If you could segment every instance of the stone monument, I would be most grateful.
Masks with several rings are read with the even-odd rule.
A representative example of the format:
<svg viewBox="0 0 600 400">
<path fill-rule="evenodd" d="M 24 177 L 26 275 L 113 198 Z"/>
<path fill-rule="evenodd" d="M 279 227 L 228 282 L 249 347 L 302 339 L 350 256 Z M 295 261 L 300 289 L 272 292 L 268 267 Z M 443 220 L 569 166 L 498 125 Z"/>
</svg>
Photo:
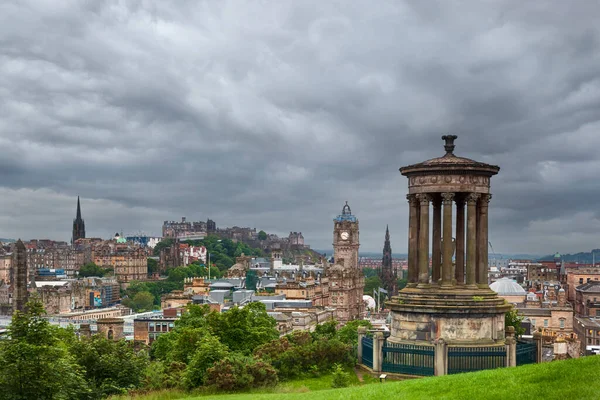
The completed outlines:
<svg viewBox="0 0 600 400">
<path fill-rule="evenodd" d="M 505 337 L 504 315 L 511 308 L 488 286 L 488 206 L 491 198 L 490 189 L 490 178 L 499 172 L 499 167 L 454 155 L 456 135 L 447 135 L 442 137 L 445 142 L 446 155 L 420 163 L 400 168 L 400 173 L 408 178 L 409 188 L 407 196 L 410 208 L 409 219 L 408 285 L 386 304 L 391 309 L 392 321 L 390 341 L 429 344 L 442 340 L 448 345 L 503 345 Z"/>
</svg>

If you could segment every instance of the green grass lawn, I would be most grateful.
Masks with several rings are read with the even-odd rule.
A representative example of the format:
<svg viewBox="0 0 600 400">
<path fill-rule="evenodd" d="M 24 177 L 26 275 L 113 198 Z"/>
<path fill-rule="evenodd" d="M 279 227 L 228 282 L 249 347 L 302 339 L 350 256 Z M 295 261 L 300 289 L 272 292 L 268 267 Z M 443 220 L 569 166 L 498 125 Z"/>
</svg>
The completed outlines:
<svg viewBox="0 0 600 400">
<path fill-rule="evenodd" d="M 551 399 L 571 400 L 576 399 L 600 399 L 600 356 L 588 356 L 580 359 L 511 368 L 507 368 L 455 375 L 402 381 L 398 382 L 375 383 L 340 389 L 328 389 L 331 378 L 325 377 L 285 383 L 274 389 L 275 393 L 249 393 L 222 395 L 211 395 L 191 397 L 200 400 L 210 399 L 225 400 L 273 400 L 283 398 L 287 400 L 325 400 L 391 399 L 414 400 L 445 399 L 449 400 L 478 399 L 492 400 Z M 175 397 L 166 397 L 141 398 L 146 400 L 171 399 Z"/>
</svg>

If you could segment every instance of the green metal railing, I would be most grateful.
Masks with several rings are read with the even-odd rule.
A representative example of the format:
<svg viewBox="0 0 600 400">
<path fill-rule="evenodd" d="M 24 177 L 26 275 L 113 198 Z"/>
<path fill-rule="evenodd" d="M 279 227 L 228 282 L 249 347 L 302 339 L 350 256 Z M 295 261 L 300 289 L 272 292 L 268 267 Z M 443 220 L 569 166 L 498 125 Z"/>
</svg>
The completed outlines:
<svg viewBox="0 0 600 400">
<path fill-rule="evenodd" d="M 373 338 L 371 337 L 366 336 L 362 338 L 362 364 L 370 368 L 373 368 Z"/>
<path fill-rule="evenodd" d="M 491 346 L 489 347 L 448 347 L 448 366 L 447 373 L 452 374 L 498 368 L 506 366 L 506 346 Z"/>
<path fill-rule="evenodd" d="M 382 371 L 386 372 L 424 376 L 430 376 L 434 375 L 434 346 L 415 345 L 411 344 L 391 343 L 386 342 L 383 347 L 383 354 Z"/>
<path fill-rule="evenodd" d="M 522 365 L 529 364 L 537 362 L 536 357 L 537 359 L 537 348 L 536 343 L 521 342 L 517 342 L 516 349 L 516 366 Z"/>
</svg>

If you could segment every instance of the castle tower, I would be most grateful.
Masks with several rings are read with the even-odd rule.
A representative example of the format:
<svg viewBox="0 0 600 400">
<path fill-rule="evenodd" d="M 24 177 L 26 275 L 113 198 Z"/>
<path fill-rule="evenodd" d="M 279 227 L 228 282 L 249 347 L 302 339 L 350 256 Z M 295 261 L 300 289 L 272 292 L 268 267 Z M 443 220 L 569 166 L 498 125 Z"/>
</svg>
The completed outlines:
<svg viewBox="0 0 600 400">
<path fill-rule="evenodd" d="M 382 262 L 382 266 L 379 272 L 379 276 L 382 283 L 383 288 L 388 292 L 389 297 L 397 295 L 397 276 L 393 269 L 392 262 L 392 251 L 390 241 L 389 229 L 386 225 L 386 230 Z"/>
<path fill-rule="evenodd" d="M 450 346 L 471 345 L 489 345 L 504 346 L 505 333 L 504 328 L 505 313 L 511 308 L 488 287 L 488 208 L 491 197 L 490 190 L 490 179 L 500 171 L 498 166 L 486 164 L 454 155 L 455 134 L 441 137 L 445 142 L 446 155 L 420 163 L 400 168 L 400 172 L 408 178 L 409 224 L 408 285 L 399 294 L 386 304 L 392 311 L 392 328 L 389 340 L 393 342 L 416 341 L 424 345 L 441 339 Z M 455 263 L 452 263 L 454 248 L 456 252 Z M 431 270 L 430 265 L 430 244 L 431 248 Z"/>
<path fill-rule="evenodd" d="M 341 323 L 361 318 L 364 311 L 363 299 L 364 277 L 358 266 L 359 234 L 359 226 L 357 218 L 352 214 L 347 201 L 340 214 L 334 220 L 333 244 L 334 252 L 334 266 L 328 269 L 330 302 L 330 306 L 336 308 L 335 317 Z"/>
<path fill-rule="evenodd" d="M 81 238 L 85 238 L 85 225 L 84 221 L 81 216 L 80 200 L 78 195 L 77 203 L 77 207 L 76 218 L 73 220 L 72 239 L 71 243 L 73 244 L 77 240 Z"/>
<path fill-rule="evenodd" d="M 19 238 L 15 246 L 15 250 L 13 254 L 13 264 L 15 280 L 14 283 L 15 287 L 14 292 L 14 304 L 13 311 L 23 311 L 28 300 L 27 277 L 28 273 L 27 264 L 27 252 L 25 246 Z"/>
</svg>

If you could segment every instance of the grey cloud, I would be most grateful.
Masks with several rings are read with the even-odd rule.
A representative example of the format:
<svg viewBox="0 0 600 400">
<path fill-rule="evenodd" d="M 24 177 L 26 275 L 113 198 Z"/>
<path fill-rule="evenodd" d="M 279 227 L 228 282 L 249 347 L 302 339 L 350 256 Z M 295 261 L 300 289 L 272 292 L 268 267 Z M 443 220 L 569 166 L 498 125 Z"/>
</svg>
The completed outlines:
<svg viewBox="0 0 600 400">
<path fill-rule="evenodd" d="M 497 252 L 570 252 L 597 247 L 594 237 L 598 232 L 585 219 L 598 219 L 596 201 L 600 191 L 594 175 L 599 163 L 600 90 L 599 9 L 593 2 L 559 3 L 502 1 L 493 3 L 379 1 L 376 6 L 362 2 L 298 2 L 180 1 L 175 6 L 160 2 L 130 2 L 102 1 L 63 3 L 32 1 L 0 5 L 0 145 L 3 149 L 0 165 L 0 236 L 69 238 L 75 196 L 80 195 L 89 234 L 108 237 L 118 230 L 158 232 L 164 219 L 215 219 L 219 225 L 248 225 L 282 234 L 301 230 L 313 248 L 330 248 L 333 219 L 347 199 L 360 220 L 362 249 L 380 251 L 385 225 L 390 224 L 394 252 L 406 251 L 406 181 L 397 168 L 443 154 L 441 134 L 458 133 L 457 154 L 501 166 L 501 174 L 493 179 L 490 238 Z"/>
</svg>

